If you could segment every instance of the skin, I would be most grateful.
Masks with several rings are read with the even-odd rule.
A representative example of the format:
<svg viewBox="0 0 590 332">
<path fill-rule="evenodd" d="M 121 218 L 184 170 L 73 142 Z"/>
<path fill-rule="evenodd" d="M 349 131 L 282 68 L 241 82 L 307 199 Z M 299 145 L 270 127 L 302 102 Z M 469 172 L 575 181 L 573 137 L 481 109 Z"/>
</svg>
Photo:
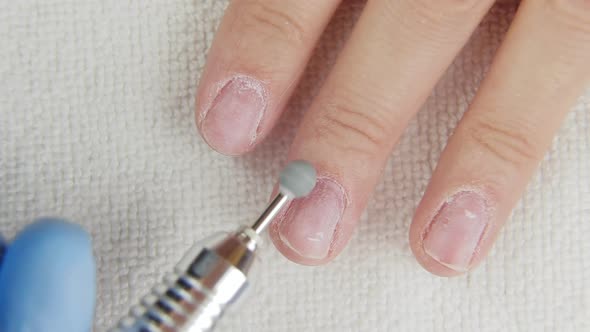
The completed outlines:
<svg viewBox="0 0 590 332">
<path fill-rule="evenodd" d="M 410 245 L 418 261 L 428 271 L 441 276 L 454 276 L 472 269 L 485 258 L 502 226 L 517 202 L 565 116 L 588 85 L 590 77 L 590 0 L 523 0 L 510 29 L 470 107 L 450 138 L 414 217 L 409 236 Z M 348 241 L 389 156 L 405 127 L 491 6 L 494 0 L 369 0 L 358 22 L 329 76 L 305 116 L 289 153 L 289 160 L 304 159 L 315 165 L 320 180 L 317 191 L 303 201 L 295 202 L 271 227 L 273 242 L 286 257 L 301 264 L 317 265 L 327 263 L 341 252 Z M 251 150 L 266 137 L 279 117 L 297 82 L 321 33 L 340 1 L 233 0 L 230 4 L 213 44 L 197 93 L 196 123 L 201 133 L 211 147 L 224 154 L 239 155 Z"/>
</svg>

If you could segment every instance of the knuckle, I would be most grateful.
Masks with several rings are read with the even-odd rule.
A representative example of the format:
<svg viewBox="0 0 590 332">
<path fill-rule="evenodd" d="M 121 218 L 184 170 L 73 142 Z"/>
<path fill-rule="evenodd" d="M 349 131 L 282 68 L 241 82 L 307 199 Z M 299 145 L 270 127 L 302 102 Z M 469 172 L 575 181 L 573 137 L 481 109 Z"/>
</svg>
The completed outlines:
<svg viewBox="0 0 590 332">
<path fill-rule="evenodd" d="M 256 0 L 251 0 L 246 3 L 244 7 L 245 9 L 242 16 L 245 21 L 245 25 L 254 30 L 260 35 L 279 41 L 283 41 L 294 46 L 300 46 L 306 43 L 306 34 L 300 18 L 295 15 L 295 13 L 280 8 L 272 2 Z"/>
<path fill-rule="evenodd" d="M 480 116 L 472 121 L 467 127 L 467 132 L 470 139 L 484 151 L 501 160 L 511 165 L 518 167 L 525 167 L 541 159 L 543 155 L 543 148 L 534 140 L 534 135 L 530 135 L 531 131 L 527 126 L 517 122 L 512 122 L 492 120 Z"/>
<path fill-rule="evenodd" d="M 391 131 L 385 116 L 378 111 L 369 112 L 367 107 L 355 107 L 359 104 L 352 103 L 346 98 L 338 98 L 322 103 L 321 107 L 322 111 L 320 118 L 316 125 L 316 133 L 319 139 L 326 140 L 333 146 L 339 149 L 352 152 L 356 155 L 364 155 L 368 157 L 379 155 L 391 147 Z"/>
</svg>

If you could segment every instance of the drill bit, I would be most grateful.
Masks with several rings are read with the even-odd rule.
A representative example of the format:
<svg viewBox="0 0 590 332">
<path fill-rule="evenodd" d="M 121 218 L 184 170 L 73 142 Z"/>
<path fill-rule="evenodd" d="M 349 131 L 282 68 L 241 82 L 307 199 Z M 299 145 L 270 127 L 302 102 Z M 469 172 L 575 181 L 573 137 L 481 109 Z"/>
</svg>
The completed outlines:
<svg viewBox="0 0 590 332">
<path fill-rule="evenodd" d="M 309 163 L 302 161 L 295 161 L 288 164 L 280 173 L 278 193 L 252 226 L 242 227 L 212 245 L 201 248 L 192 248 L 181 262 L 189 262 L 179 264 L 172 276 L 165 279 L 164 284 L 154 287 L 151 294 L 145 297 L 142 304 L 132 310 L 130 316 L 122 319 L 118 326 L 113 332 L 200 332 L 211 331 L 228 307 L 242 294 L 248 283 L 247 275 L 254 260 L 255 253 L 258 246 L 259 236 L 290 200 L 305 196 L 311 192 L 316 182 L 316 171 Z"/>
</svg>

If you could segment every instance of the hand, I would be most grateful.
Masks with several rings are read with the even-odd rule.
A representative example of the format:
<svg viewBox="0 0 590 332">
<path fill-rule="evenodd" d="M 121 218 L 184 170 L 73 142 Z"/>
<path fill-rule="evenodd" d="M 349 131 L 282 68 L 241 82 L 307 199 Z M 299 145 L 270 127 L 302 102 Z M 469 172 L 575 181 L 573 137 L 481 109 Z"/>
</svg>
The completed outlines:
<svg viewBox="0 0 590 332">
<path fill-rule="evenodd" d="M 11 244 L 3 249 L 3 256 L 0 260 L 0 332 L 21 332 L 26 331 L 51 332 L 55 331 L 72 332 L 91 331 L 95 296 L 95 269 L 90 238 L 85 232 L 75 225 L 52 219 L 45 219 L 29 226 L 19 234 Z"/>
<path fill-rule="evenodd" d="M 291 148 L 289 159 L 305 159 L 316 165 L 320 176 L 316 189 L 310 196 L 291 205 L 287 213 L 272 226 L 271 235 L 278 249 L 291 260 L 305 264 L 323 264 L 336 256 L 346 244 L 380 176 L 390 152 L 406 126 L 492 4 L 493 0 L 444 1 L 437 0 L 372 0 L 367 3 L 355 28 L 324 85 L 305 116 Z M 470 108 L 450 138 L 414 218 L 410 232 L 410 244 L 419 262 L 428 270 L 438 275 L 451 276 L 467 271 L 482 261 L 548 147 L 563 118 L 587 85 L 590 74 L 590 2 L 583 0 L 524 0 L 500 49 Z M 321 33 L 340 1 L 336 0 L 236 0 L 231 2 L 213 43 L 198 91 L 196 118 L 202 137 L 217 151 L 231 155 L 245 154 L 267 136 L 287 102 Z"/>
</svg>

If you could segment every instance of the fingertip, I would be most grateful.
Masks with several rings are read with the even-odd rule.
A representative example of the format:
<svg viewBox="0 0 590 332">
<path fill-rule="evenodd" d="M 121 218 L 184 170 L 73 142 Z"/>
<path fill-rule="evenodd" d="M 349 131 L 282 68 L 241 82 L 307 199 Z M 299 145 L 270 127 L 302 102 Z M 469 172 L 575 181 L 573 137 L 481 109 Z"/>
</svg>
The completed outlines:
<svg viewBox="0 0 590 332">
<path fill-rule="evenodd" d="M 269 230 L 270 237 L 275 247 L 284 257 L 293 262 L 301 265 L 312 266 L 319 266 L 324 265 L 328 263 L 333 259 L 333 255 L 330 252 L 326 257 L 320 258 L 311 258 L 303 255 L 293 248 L 293 246 L 283 239 L 279 233 L 277 228 L 273 224 Z"/>
<path fill-rule="evenodd" d="M 268 108 L 268 95 L 267 88 L 263 82 L 251 76 L 238 74 L 220 83 L 204 84 L 214 86 L 207 89 L 213 91 L 214 96 L 211 102 L 197 108 L 196 119 L 200 135 L 211 148 L 224 155 L 235 156 L 244 154 L 252 150 L 258 142 L 262 132 L 266 131 L 263 125 L 263 119 Z"/>
<path fill-rule="evenodd" d="M 90 236 L 78 226 L 58 219 L 44 218 L 26 227 L 15 239 L 6 252 L 3 267 L 0 273 L 0 331 L 6 332 L 19 331 L 53 331 L 74 332 L 91 330 L 95 297 L 95 267 Z"/>
<path fill-rule="evenodd" d="M 356 222 L 350 222 L 350 220 L 357 221 L 356 216 L 350 216 L 350 201 L 349 196 L 343 186 L 335 178 L 324 175 L 318 175 L 314 188 L 307 196 L 295 199 L 291 202 L 284 212 L 278 215 L 270 228 L 270 234 L 275 246 L 285 257 L 296 263 L 304 265 L 322 265 L 328 263 L 342 251 L 351 236 Z"/>
<path fill-rule="evenodd" d="M 410 247 L 417 261 L 424 269 L 430 273 L 440 277 L 453 277 L 460 276 L 466 273 L 468 271 L 452 266 L 448 266 L 438 261 L 425 251 L 423 245 L 421 237 L 421 233 L 413 224 L 410 229 Z"/>
<path fill-rule="evenodd" d="M 411 249 L 419 264 L 430 273 L 443 277 L 460 276 L 474 269 L 485 257 L 493 240 L 494 224 L 490 217 L 491 210 L 488 206 L 486 197 L 491 196 L 487 191 L 464 186 L 457 190 L 451 190 L 441 191 L 445 194 L 438 194 L 433 190 L 427 191 L 416 211 L 413 222 L 410 227 L 409 240 Z"/>
</svg>

